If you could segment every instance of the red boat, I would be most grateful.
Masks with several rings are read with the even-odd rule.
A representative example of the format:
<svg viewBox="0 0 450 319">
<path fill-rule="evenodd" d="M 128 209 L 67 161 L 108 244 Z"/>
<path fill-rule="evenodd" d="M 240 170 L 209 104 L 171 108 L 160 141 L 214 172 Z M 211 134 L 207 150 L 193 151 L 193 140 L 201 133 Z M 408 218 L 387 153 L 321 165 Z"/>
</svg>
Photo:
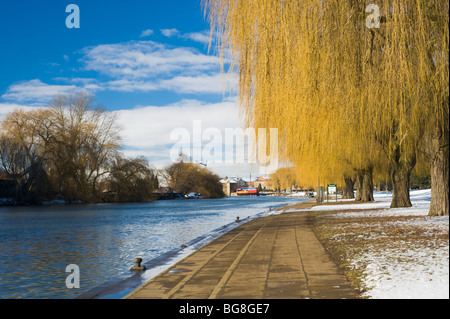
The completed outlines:
<svg viewBox="0 0 450 319">
<path fill-rule="evenodd" d="M 241 188 L 236 190 L 236 194 L 239 196 L 249 196 L 247 195 L 259 196 L 259 192 L 258 188 L 254 187 L 256 188 Z"/>
</svg>

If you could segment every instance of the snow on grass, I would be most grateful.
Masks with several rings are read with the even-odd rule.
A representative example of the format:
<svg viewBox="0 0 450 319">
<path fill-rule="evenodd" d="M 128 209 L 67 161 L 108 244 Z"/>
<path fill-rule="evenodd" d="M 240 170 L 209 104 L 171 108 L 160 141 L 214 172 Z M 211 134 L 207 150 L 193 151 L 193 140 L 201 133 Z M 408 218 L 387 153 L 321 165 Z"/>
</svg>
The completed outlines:
<svg viewBox="0 0 450 319">
<path fill-rule="evenodd" d="M 448 245 L 437 247 L 422 247 L 400 250 L 394 247 L 373 253 L 361 256 L 361 260 L 353 260 L 354 265 L 361 261 L 366 264 L 364 272 L 365 276 L 363 280 L 366 290 L 361 296 L 376 299 L 449 299 L 449 280 Z"/>
<path fill-rule="evenodd" d="M 449 299 L 449 217 L 429 217 L 428 213 L 431 195 L 430 190 L 414 190 L 410 193 L 413 206 L 409 208 L 389 208 L 392 194 L 386 193 L 376 193 L 374 197 L 376 202 L 365 204 L 322 205 L 313 207 L 311 211 L 330 211 L 325 215 L 321 214 L 318 219 L 320 235 L 324 241 L 326 247 L 340 259 L 340 263 L 345 267 L 347 273 L 356 274 L 358 285 L 362 290 L 361 297 L 377 299 Z"/>
</svg>

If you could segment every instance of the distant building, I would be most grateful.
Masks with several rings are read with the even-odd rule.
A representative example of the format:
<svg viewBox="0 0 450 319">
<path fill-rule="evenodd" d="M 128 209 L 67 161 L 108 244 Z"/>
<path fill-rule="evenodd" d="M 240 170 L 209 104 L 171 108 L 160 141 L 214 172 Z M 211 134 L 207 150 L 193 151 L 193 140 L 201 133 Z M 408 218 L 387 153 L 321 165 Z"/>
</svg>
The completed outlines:
<svg viewBox="0 0 450 319">
<path fill-rule="evenodd" d="M 230 178 L 226 178 L 219 180 L 222 185 L 225 196 L 232 196 L 232 193 L 235 193 L 238 188 L 247 187 L 248 183 L 244 180 L 241 178 L 236 177 L 232 177 Z"/>
<path fill-rule="evenodd" d="M 248 187 L 259 187 L 260 184 L 262 190 L 267 190 L 271 189 L 270 180 L 263 177 L 257 177 L 253 179 L 247 181 Z"/>
</svg>

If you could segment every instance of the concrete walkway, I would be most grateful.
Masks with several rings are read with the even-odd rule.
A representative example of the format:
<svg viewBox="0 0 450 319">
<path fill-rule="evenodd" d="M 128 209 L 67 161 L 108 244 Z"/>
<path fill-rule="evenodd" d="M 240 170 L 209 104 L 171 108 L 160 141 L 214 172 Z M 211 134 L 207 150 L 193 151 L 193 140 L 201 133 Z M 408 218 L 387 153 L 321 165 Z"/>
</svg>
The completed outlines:
<svg viewBox="0 0 450 319">
<path fill-rule="evenodd" d="M 205 299 L 209 298 L 246 299 L 306 298 L 323 299 L 355 298 L 355 291 L 351 288 L 344 275 L 340 273 L 337 267 L 330 259 L 308 224 L 307 212 L 294 212 L 265 217 L 253 220 L 230 231 L 198 250 L 124 297 L 133 299 L 146 298 L 154 298 Z"/>
</svg>

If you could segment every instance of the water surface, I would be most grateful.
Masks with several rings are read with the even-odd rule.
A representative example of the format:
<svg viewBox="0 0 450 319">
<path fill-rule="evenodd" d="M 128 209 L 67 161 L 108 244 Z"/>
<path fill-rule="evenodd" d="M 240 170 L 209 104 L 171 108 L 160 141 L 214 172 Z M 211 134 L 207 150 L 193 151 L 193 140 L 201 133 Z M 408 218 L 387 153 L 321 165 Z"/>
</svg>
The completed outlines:
<svg viewBox="0 0 450 319">
<path fill-rule="evenodd" d="M 134 257 L 141 257 L 145 262 L 226 224 L 233 222 L 237 216 L 243 219 L 282 204 L 296 202 L 305 199 L 262 196 L 258 197 L 235 197 L 206 200 L 178 200 L 136 204 L 109 204 L 26 207 L 0 207 L 0 298 L 73 298 L 129 270 L 133 263 Z M 77 264 L 80 269 L 80 289 L 68 289 L 65 284 L 66 277 L 70 274 L 65 271 L 67 264 Z"/>
</svg>

